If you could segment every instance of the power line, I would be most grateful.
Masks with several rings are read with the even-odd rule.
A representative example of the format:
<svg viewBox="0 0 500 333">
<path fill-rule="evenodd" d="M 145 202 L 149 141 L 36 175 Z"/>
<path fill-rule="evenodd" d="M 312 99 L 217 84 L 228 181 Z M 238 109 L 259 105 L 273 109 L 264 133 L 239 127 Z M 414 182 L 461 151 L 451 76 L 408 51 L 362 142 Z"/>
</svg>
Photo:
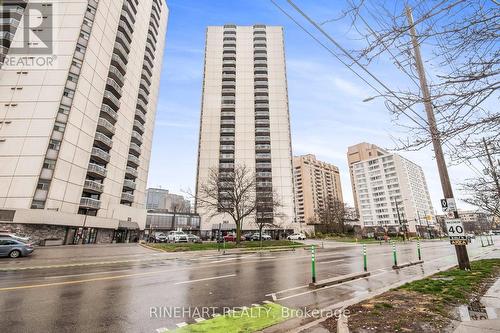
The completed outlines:
<svg viewBox="0 0 500 333">
<path fill-rule="evenodd" d="M 422 117 L 409 106 L 385 84 L 367 69 L 346 50 L 327 33 L 314 21 L 296 5 L 291 0 L 287 0 L 290 5 L 305 18 L 310 23 L 345 54 L 349 58 L 385 89 L 401 103 L 406 107 L 414 114 L 428 125 L 427 120 Z M 311 33 L 285 10 L 273 0 L 270 0 L 277 8 L 319 44 L 330 53 L 364 82 L 368 84 L 373 89 L 383 97 L 384 95 L 368 81 L 353 69 L 334 52 Z M 389 100 L 387 100 L 403 114 L 420 127 L 431 134 L 429 128 L 422 125 L 412 117 L 405 112 L 401 107 Z M 445 145 L 450 148 L 446 142 Z"/>
</svg>

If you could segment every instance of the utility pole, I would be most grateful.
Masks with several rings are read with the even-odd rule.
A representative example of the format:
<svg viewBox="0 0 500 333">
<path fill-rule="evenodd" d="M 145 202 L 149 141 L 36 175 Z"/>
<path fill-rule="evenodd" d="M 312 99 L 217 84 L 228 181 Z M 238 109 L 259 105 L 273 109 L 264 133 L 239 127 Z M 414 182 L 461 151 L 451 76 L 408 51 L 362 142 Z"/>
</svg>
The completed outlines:
<svg viewBox="0 0 500 333">
<path fill-rule="evenodd" d="M 483 136 L 483 141 L 485 148 L 485 149 L 489 163 L 491 170 L 491 174 L 494 180 L 499 197 L 500 195 L 500 184 L 498 176 L 496 172 L 496 168 L 491 157 L 491 155 L 489 151 L 488 145 L 484 137 Z"/>
<path fill-rule="evenodd" d="M 427 83 L 423 64 L 422 60 L 411 8 L 407 5 L 406 10 L 406 14 L 408 19 L 416 66 L 419 77 L 420 85 L 424 100 L 424 105 L 427 117 L 437 164 L 442 188 L 445 199 L 453 199 L 454 196 L 442 148 L 440 136 L 437 126 L 431 101 L 430 92 Z M 455 249 L 460 270 L 470 270 L 470 264 L 466 246 L 464 245 L 455 245 Z M 454 217 L 458 219 L 459 218 L 458 211 L 454 211 Z"/>
</svg>

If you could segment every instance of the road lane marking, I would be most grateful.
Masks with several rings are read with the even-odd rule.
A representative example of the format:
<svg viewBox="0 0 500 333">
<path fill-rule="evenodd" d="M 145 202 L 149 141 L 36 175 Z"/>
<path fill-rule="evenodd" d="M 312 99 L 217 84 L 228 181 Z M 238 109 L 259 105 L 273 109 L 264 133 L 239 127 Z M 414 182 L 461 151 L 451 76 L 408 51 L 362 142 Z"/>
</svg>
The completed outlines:
<svg viewBox="0 0 500 333">
<path fill-rule="evenodd" d="M 156 329 L 156 332 L 161 333 L 168 331 L 168 328 L 160 328 Z"/>
<path fill-rule="evenodd" d="M 230 277 L 234 277 L 237 275 L 235 274 L 231 274 L 227 275 L 219 276 L 214 277 L 198 279 L 194 280 L 190 280 L 181 282 L 174 283 L 174 285 L 186 284 L 198 282 L 206 281 L 210 280 L 226 278 Z"/>
<path fill-rule="evenodd" d="M 72 277 L 84 276 L 91 275 L 95 275 L 106 274 L 126 272 L 131 270 L 132 269 L 129 269 L 125 270 L 110 271 L 98 272 L 88 273 L 74 274 L 66 275 L 52 276 L 44 277 L 44 279 L 56 279 Z"/>
<path fill-rule="evenodd" d="M 334 259 L 336 260 L 326 261 L 319 261 L 316 263 L 320 264 L 324 264 L 336 262 L 341 262 L 345 260 L 343 259 Z"/>
</svg>

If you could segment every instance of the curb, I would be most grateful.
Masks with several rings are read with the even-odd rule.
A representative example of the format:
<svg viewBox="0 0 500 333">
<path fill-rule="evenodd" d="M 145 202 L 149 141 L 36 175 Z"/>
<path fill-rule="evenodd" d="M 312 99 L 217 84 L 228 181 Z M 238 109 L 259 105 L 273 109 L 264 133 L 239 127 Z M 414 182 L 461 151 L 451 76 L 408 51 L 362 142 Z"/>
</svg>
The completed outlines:
<svg viewBox="0 0 500 333">
<path fill-rule="evenodd" d="M 393 264 L 392 269 L 399 269 L 415 265 L 424 263 L 424 261 L 422 260 L 421 260 L 414 262 L 410 262 L 399 265 L 394 265 Z"/>
<path fill-rule="evenodd" d="M 339 277 L 328 279 L 316 282 L 317 283 L 310 283 L 309 286 L 310 288 L 317 289 L 327 286 L 338 284 L 348 281 L 370 276 L 372 274 L 369 272 L 363 272 L 361 273 L 357 273 L 346 275 Z"/>
</svg>

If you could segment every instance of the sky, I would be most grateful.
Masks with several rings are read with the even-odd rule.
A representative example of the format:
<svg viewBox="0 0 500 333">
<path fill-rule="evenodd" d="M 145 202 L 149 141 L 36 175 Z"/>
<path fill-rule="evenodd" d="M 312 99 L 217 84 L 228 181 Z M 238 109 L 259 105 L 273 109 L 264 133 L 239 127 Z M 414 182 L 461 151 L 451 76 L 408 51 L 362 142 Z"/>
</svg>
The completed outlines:
<svg viewBox="0 0 500 333">
<path fill-rule="evenodd" d="M 205 32 L 207 26 L 228 24 L 247 25 L 260 24 L 284 26 L 285 46 L 293 155 L 299 155 L 313 153 L 318 159 L 339 166 L 344 200 L 352 206 L 353 201 L 346 156 L 348 146 L 363 142 L 369 142 L 388 149 L 395 148 L 394 138 L 405 138 L 407 133 L 404 127 L 398 126 L 382 101 L 377 98 L 367 103 L 362 100 L 378 94 L 368 86 L 297 26 L 268 0 L 209 0 L 167 0 L 170 11 L 159 96 L 148 183 L 148 187 L 162 187 L 174 193 L 180 193 L 195 189 L 203 72 Z M 442 195 L 438 173 L 432 151 L 428 148 L 417 152 L 398 152 L 422 167 L 426 177 L 434 209 L 439 212 Z M 318 0 L 314 1 L 296 0 L 298 4 L 316 21 L 323 22 L 338 16 L 345 1 Z M 403 87 L 407 83 L 400 79 L 401 75 L 389 59 L 382 59 L 370 68 L 378 77 L 392 88 Z M 353 32 L 346 23 L 332 22 L 324 25 L 325 29 L 345 47 L 355 47 L 359 41 L 353 38 Z M 458 184 L 474 173 L 463 165 L 450 167 L 449 171 L 456 197 L 460 199 Z M 471 208 L 459 202 L 459 208 Z M 276 1 L 286 7 L 283 0 Z M 424 115 L 422 108 L 416 110 Z"/>
</svg>

